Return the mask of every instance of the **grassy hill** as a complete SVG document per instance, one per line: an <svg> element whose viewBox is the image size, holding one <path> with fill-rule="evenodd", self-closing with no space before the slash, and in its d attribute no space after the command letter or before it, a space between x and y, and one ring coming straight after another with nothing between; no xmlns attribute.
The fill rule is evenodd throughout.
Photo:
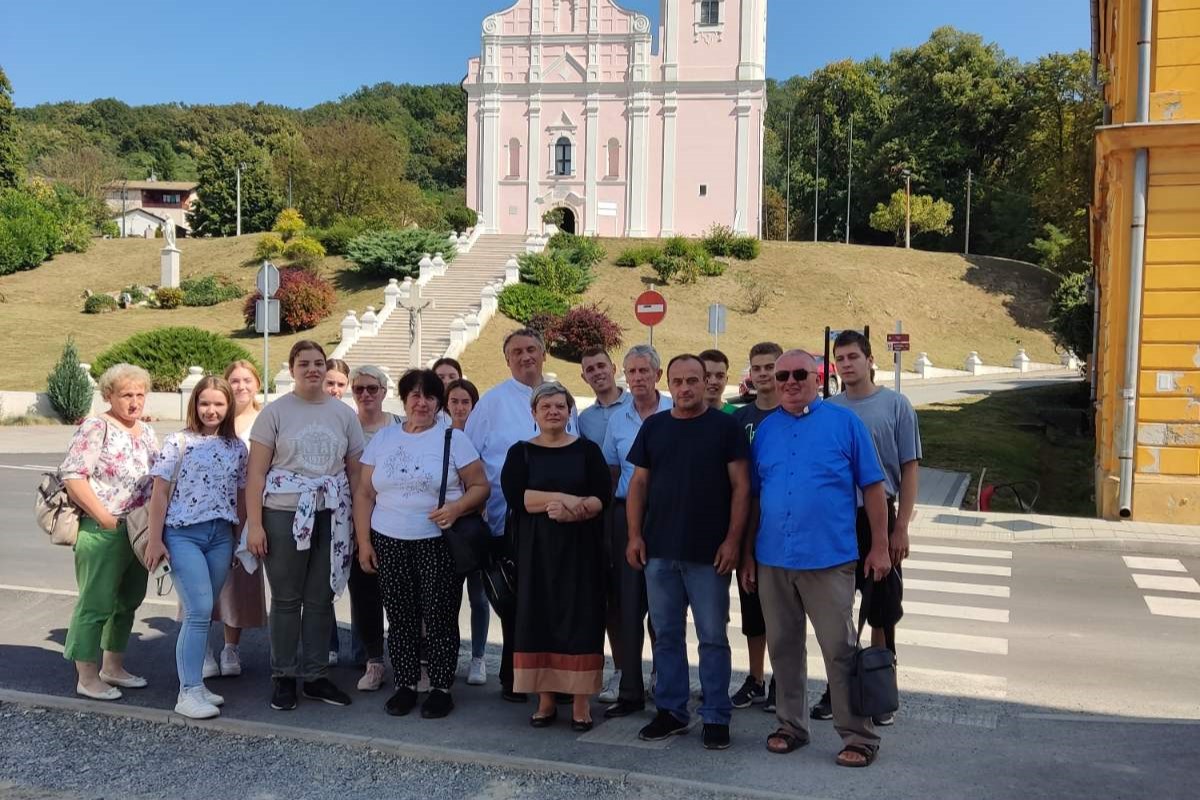
<svg viewBox="0 0 1200 800"><path fill-rule="evenodd" d="M41 391L68 335L75 335L83 362L91 361L108 346L135 333L156 327L191 325L232 336L261 361L263 340L244 327L241 312L243 299L208 307L183 307L169 311L141 307L100 315L82 314L84 289L100 292L118 291L132 284L151 285L159 283L161 239L95 240L87 253L63 254L33 270L0 277L0 339L12 349L7 358L0 360L0 388ZM314 329L298 334L271 337L271 372L278 371L293 340L310 337L331 346L336 344L341 319L347 309L364 310L367 305L381 306L383 281L363 282L341 257L329 257L319 270L333 281L339 297L334 313ZM182 277L204 274L226 274L252 293L258 265L252 258L258 234L220 239L180 239Z"/></svg>
<svg viewBox="0 0 1200 800"><path fill-rule="evenodd" d="M1058 361L1046 324L1048 298L1056 282L1054 276L1034 265L1007 259L826 243L764 242L762 255L755 262L733 262L722 278L701 278L694 285L659 287L668 300L667 319L655 329L654 342L664 356L711 347L713 338L706 333L708 304L719 301L728 307L727 331L718 344L731 358L733 371L743 369L750 345L771 339L786 347L820 348L825 325L836 329L869 325L880 352L884 335L901 318L912 339L912 352L905 357L908 365L924 350L936 366L960 369L969 352L976 349L985 363L1007 365L1022 346L1034 361ZM598 277L584 299L605 305L626 331L625 346L646 341L646 331L633 317L633 298L657 279L650 267L618 268L611 262L632 241L605 239L608 258L598 269ZM465 372L484 387L508 376L500 354L503 335L519 326L499 315L462 357ZM750 314L746 291L737 279L740 272L767 289L766 305ZM584 389L577 365L551 358L549 369L574 390ZM892 364L888 353L876 352L878 363Z"/></svg>

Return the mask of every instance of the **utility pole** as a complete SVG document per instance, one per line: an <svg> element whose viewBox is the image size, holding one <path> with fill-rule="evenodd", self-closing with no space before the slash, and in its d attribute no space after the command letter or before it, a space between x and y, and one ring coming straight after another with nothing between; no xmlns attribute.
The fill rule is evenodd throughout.
<svg viewBox="0 0 1200 800"><path fill-rule="evenodd" d="M905 249L911 249L911 171L906 169L903 173L906 183L906 211L905 234Z"/></svg>
<svg viewBox="0 0 1200 800"><path fill-rule="evenodd" d="M127 220L126 214L127 208L127 189L128 179L124 179L122 183L122 238L127 237L127 228L126 230Z"/></svg>
<svg viewBox="0 0 1200 800"><path fill-rule="evenodd" d="M239 161L236 170L236 235L240 237L242 233L241 204L241 172L244 165Z"/></svg>
<svg viewBox="0 0 1200 800"><path fill-rule="evenodd" d="M819 221L818 217L819 209L819 181L820 173L819 169L820 151L820 116L818 112L816 119L816 149L814 191L814 228L813 241L817 243L818 237L818 229Z"/></svg>
<svg viewBox="0 0 1200 800"><path fill-rule="evenodd" d="M786 198L785 221L785 241L790 241L790 236L791 180L790 176L792 139L791 133L792 129L792 119L794 111L794 107L788 112L787 134L788 142L787 140Z"/></svg>
<svg viewBox="0 0 1200 800"><path fill-rule="evenodd" d="M972 171L968 168L967 182L966 205L966 215L964 245L964 255L969 254L970 221L971 207L972 181Z"/></svg>
<svg viewBox="0 0 1200 800"><path fill-rule="evenodd" d="M849 120L848 149L847 182L847 193L845 227L845 242L848 246L850 242L851 191L852 185L853 145L853 118L851 113Z"/></svg>

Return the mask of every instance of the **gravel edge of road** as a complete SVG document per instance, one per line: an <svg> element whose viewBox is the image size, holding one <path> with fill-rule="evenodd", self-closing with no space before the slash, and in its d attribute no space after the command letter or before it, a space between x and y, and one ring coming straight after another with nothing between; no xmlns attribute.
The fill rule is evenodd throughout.
<svg viewBox="0 0 1200 800"><path fill-rule="evenodd" d="M0 702L20 707L112 717L173 726L188 727L249 738L290 740L368 750L415 761L435 761L447 764L499 769L547 775L568 775L579 778L600 780L639 789L662 790L665 794L685 793L711 797L735 797L750 800L804 800L804 796L738 787L569 762L426 746L387 738L363 736L227 718L202 721L189 720L171 710L112 704L92 700L0 689Z"/></svg>

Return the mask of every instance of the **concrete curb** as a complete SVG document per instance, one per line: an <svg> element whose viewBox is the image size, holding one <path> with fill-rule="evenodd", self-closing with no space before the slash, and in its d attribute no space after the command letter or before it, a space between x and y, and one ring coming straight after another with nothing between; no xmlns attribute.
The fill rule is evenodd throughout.
<svg viewBox="0 0 1200 800"><path fill-rule="evenodd" d="M1193 537L1179 537L1150 534L1107 532L1096 535L1082 532L1078 535L1068 535L1072 532L1018 533L948 531L944 533L926 530L910 531L911 539L926 539L953 540L965 543L1016 545L1050 545L1074 549L1122 553L1141 553L1171 555L1200 556L1200 535Z"/></svg>
<svg viewBox="0 0 1200 800"><path fill-rule="evenodd" d="M228 718L199 721L186 718L169 710L118 704L87 699L0 689L0 702L27 707L132 719L148 722L206 729L235 735L259 738L279 738L373 750L417 761L432 760L447 763L521 770L538 773L564 773L579 777L605 780L634 787L680 790L756 800L828 800L815 796L758 790L604 767L577 764L570 762L433 747L384 738L363 736Z"/></svg>

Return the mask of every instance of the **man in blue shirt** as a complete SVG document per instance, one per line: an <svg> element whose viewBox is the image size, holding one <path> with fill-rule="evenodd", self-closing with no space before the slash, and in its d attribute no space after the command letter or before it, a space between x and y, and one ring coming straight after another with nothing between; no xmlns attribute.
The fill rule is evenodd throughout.
<svg viewBox="0 0 1200 800"><path fill-rule="evenodd" d="M610 630L618 687L617 701L604 712L607 718L621 717L643 710L645 706L645 690L642 669L642 656L648 607L644 572L631 568L624 556L628 542L628 526L626 516L626 500L635 467L626 459L645 419L672 407L671 397L658 392L657 384L663 375L659 353L651 346L643 344L632 347L625 356L623 365L630 401L618 407L609 420L602 449L613 476L615 490L608 521L609 548L612 558L610 581L617 586L615 638ZM650 630L652 643L655 634Z"/></svg>
<svg viewBox="0 0 1200 800"><path fill-rule="evenodd" d="M853 412L821 401L818 396L818 365L809 353L793 349L776 361L776 379L780 391L781 409L760 423L752 447L752 494L756 498L739 574L746 590L759 592L767 629L768 644L777 682L777 718L781 727L768 737L768 750L784 754L808 743L806 615L812 622L825 662L836 728L844 743L836 763L849 767L865 767L874 760L880 741L870 718L853 716L850 706L849 677L858 641L853 606L859 549L856 529L857 491L861 491L871 530L871 546L863 568L868 577L880 581L891 568L887 537L887 513L884 477L869 431Z"/></svg>
<svg viewBox="0 0 1200 800"><path fill-rule="evenodd" d="M729 748L731 654L727 634L730 576L738 563L749 507L748 447L746 437L732 417L705 404L705 365L698 356L688 354L674 357L666 370L674 408L647 418L627 456L635 467L627 498L628 545L626 555L631 568L645 571L650 615L655 630L654 655L658 676L655 692L656 718L638 732L640 738L654 742L688 731L690 679L686 645L686 613L690 605L699 642L704 748Z"/></svg>

